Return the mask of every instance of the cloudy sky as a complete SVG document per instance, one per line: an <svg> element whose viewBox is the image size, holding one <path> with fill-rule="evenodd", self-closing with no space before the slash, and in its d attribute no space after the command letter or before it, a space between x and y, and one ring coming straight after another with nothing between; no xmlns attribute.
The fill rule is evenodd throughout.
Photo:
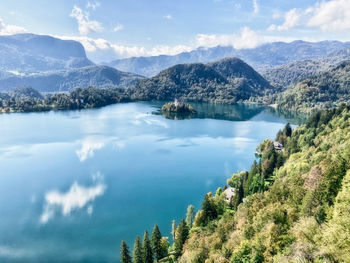
<svg viewBox="0 0 350 263"><path fill-rule="evenodd" d="M350 0L336 0L320 1L300 0L288 1L266 0L92 0L15 0L1 0L0 7L0 34L4 35L27 32L39 34L46 34L66 39L74 39L80 41L86 49L88 56L96 61L108 61L113 59L134 56L146 56L164 54L175 54L194 49L201 46L208 47L219 45L232 45L236 48L252 48L262 43L274 41L291 41L297 39L313 41L331 39L350 41Z"/></svg>

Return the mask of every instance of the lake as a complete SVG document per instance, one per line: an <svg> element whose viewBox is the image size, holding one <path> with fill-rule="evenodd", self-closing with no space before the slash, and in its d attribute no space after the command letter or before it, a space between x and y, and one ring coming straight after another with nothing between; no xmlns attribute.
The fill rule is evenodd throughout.
<svg viewBox="0 0 350 263"><path fill-rule="evenodd" d="M278 130L283 128L287 120L267 109L255 106L233 105L193 104L198 113L194 118L167 118L159 114L160 103L125 103L91 110L0 115L0 262L22 263L61 262L119 262L119 249L121 240L125 239L131 249L136 235L142 236L145 229L152 231L154 224L158 224L163 235L170 238L171 222L174 218L177 222L185 216L187 205L192 204L198 209L206 193L224 185L232 173L249 169L252 163L256 146L266 138L274 138Z"/></svg>

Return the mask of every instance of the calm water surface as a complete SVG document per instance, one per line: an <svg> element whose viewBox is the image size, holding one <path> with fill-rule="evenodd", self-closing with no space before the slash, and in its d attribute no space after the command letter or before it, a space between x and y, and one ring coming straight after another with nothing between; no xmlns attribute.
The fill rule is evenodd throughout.
<svg viewBox="0 0 350 263"><path fill-rule="evenodd" d="M254 158L255 147L265 138L274 138L277 131L283 127L287 121L262 108L242 106L225 106L205 104L193 104L199 112L198 118L174 120L153 114L159 107L160 103L130 103L114 105L93 110L40 113L0 115L0 262L28 263L35 262L119 262L119 248L121 240L125 239L132 248L135 236L142 235L145 229L152 230L154 223L158 224L163 235L170 236L171 219L179 220L185 216L187 205L192 204L199 208L204 194L224 184L231 173L249 168Z"/></svg>

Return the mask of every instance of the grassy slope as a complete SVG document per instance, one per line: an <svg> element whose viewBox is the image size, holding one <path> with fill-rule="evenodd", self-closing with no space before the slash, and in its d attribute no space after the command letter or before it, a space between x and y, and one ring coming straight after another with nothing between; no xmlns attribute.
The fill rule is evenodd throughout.
<svg viewBox="0 0 350 263"><path fill-rule="evenodd" d="M217 209L222 210L219 217L205 226L198 223L198 218L202 211L197 214L195 225L191 230L190 237L185 246L179 262L333 262L350 262L350 172L349 168L350 154L350 111L348 107L343 107L338 109L314 115L306 124L294 130L292 136L286 139L284 152L285 162L279 169L275 169L271 175L272 181L265 191L256 193L246 197L244 202L239 205L237 211L232 210L222 201L223 196L219 190L213 199Z"/></svg>

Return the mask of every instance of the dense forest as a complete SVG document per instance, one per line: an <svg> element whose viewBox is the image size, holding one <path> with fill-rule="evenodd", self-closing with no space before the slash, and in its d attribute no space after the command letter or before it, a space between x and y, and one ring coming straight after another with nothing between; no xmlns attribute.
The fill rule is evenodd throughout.
<svg viewBox="0 0 350 263"><path fill-rule="evenodd" d="M38 111L63 110L94 108L121 102L128 102L129 98L125 94L125 90L117 88L107 89L100 89L91 87L82 89L79 88L69 93L57 93L44 96L34 89L27 87L19 88L9 93L0 93L0 112L31 112Z"/></svg>
<svg viewBox="0 0 350 263"><path fill-rule="evenodd" d="M320 73L300 81L290 88L283 92L270 96L265 96L265 102L277 104L279 108L284 109L301 112L310 112L318 108L328 108L337 106L344 102L350 102L350 61L344 61L331 70Z"/></svg>
<svg viewBox="0 0 350 263"><path fill-rule="evenodd" d="M344 61L349 60L350 56L350 49L343 49L331 53L324 57L305 60L300 60L291 62L286 64L280 65L273 67L267 68L261 71L262 76L267 80L274 86L284 90L296 83L302 80L313 76L325 71L331 70L339 64Z"/></svg>
<svg viewBox="0 0 350 263"><path fill-rule="evenodd" d="M252 97L266 95L274 92L274 88L260 75L252 68L241 60L236 58L230 58L218 61L214 63L206 64L197 63L195 64L183 64L177 65L162 71L156 76L152 78L139 81L136 85L132 86L128 89L128 93L133 100L173 100L175 97L185 101L192 101L233 104L240 101L247 100Z"/></svg>
<svg viewBox="0 0 350 263"><path fill-rule="evenodd" d="M172 244L165 238L161 236L157 225L154 230L150 242L146 231L141 244L140 237L136 239L132 258L125 242L121 245L121 259L123 263L134 262L200 262L235 262L239 263L252 262L350 262L350 212L349 208L350 182L350 107L344 104L336 109L318 111L309 118L305 124L292 131L288 123L277 135L275 141L266 140L257 147L257 160L252 165L250 170L238 172L228 179L227 185L217 190L215 194L209 193L205 195L201 209L194 215L194 206L189 206L186 216L177 226L173 221L173 240ZM227 198L228 189L235 193Z"/></svg>

